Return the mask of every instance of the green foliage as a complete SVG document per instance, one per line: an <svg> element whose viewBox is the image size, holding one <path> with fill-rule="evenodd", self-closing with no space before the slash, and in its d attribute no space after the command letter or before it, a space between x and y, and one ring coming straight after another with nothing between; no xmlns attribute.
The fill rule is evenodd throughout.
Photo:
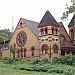
<svg viewBox="0 0 75 75"><path fill-rule="evenodd" d="M71 5L70 6L66 4L66 11L64 12L62 17L61 18L62 20L67 18L68 17L70 13L74 13L75 11L75 0L71 0Z"/></svg>
<svg viewBox="0 0 75 75"><path fill-rule="evenodd" d="M8 40L11 39L12 34L9 29L2 29L4 30L0 30L0 43L4 41L4 40Z"/></svg>
<svg viewBox="0 0 75 75"><path fill-rule="evenodd" d="M55 73L63 73L59 75L65 74L63 75L73 75L75 72L75 67L73 66L67 65L61 64L63 65L59 64L51 63L46 59L47 60L26 60L16 59L12 60L14 59L2 58L4 59L0 59L0 67L8 68L12 69L16 69L28 71L33 71L42 72Z"/></svg>
<svg viewBox="0 0 75 75"><path fill-rule="evenodd" d="M75 66L75 55L69 54L68 55L62 56L58 58L54 58L54 63L63 64L70 65L71 66Z"/></svg>
<svg viewBox="0 0 75 75"><path fill-rule="evenodd" d="M11 51L9 52L13 54L13 59L15 59L15 51L17 50L16 45L17 44L12 44L14 45L11 45L7 48Z"/></svg>
<svg viewBox="0 0 75 75"><path fill-rule="evenodd" d="M74 72L70 71L66 71L65 70L64 75L74 75Z"/></svg>

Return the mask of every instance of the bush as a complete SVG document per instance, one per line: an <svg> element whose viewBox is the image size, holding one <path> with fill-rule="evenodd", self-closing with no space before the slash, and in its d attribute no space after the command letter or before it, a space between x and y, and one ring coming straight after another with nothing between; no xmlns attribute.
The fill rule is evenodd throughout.
<svg viewBox="0 0 75 75"><path fill-rule="evenodd" d="M64 56L58 57L60 58L55 57L53 61L54 61L54 63L62 64L71 65L69 66L74 66L75 64L75 55L69 54Z"/></svg>
<svg viewBox="0 0 75 75"><path fill-rule="evenodd" d="M64 74L65 75L74 75L74 72L69 71L65 71Z"/></svg>
<svg viewBox="0 0 75 75"><path fill-rule="evenodd" d="M37 64L41 61L37 59L36 60L32 60L31 63L31 64L35 65L33 64Z"/></svg>

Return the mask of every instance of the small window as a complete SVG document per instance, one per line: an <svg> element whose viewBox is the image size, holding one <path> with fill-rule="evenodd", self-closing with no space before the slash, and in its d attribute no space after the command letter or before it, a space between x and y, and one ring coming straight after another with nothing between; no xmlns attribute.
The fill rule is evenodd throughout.
<svg viewBox="0 0 75 75"><path fill-rule="evenodd" d="M57 34L58 30L59 29L55 29L55 34Z"/></svg>
<svg viewBox="0 0 75 75"><path fill-rule="evenodd" d="M44 38L40 41L45 42L49 41L48 40L48 38Z"/></svg>
<svg viewBox="0 0 75 75"><path fill-rule="evenodd" d="M54 36L54 29L52 27L52 33Z"/></svg>
<svg viewBox="0 0 75 75"><path fill-rule="evenodd" d="M54 37L53 39L52 37L52 41L55 41Z"/></svg>
<svg viewBox="0 0 75 75"><path fill-rule="evenodd" d="M48 34L48 31L46 27L45 32L45 34Z"/></svg>
<svg viewBox="0 0 75 75"><path fill-rule="evenodd" d="M56 42L58 42L58 38L56 38Z"/></svg>
<svg viewBox="0 0 75 75"><path fill-rule="evenodd" d="M40 40L43 42L44 42L44 39Z"/></svg>
<svg viewBox="0 0 75 75"><path fill-rule="evenodd" d="M44 35L44 30L42 28L41 33L41 35Z"/></svg>
<svg viewBox="0 0 75 75"><path fill-rule="evenodd" d="M46 38L45 41L48 41L48 38Z"/></svg>
<svg viewBox="0 0 75 75"><path fill-rule="evenodd" d="M20 24L22 29L22 22Z"/></svg>

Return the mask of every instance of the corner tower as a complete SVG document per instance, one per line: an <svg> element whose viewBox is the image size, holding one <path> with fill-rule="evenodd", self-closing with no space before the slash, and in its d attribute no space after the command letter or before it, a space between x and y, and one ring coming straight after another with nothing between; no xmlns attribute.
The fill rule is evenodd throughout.
<svg viewBox="0 0 75 75"><path fill-rule="evenodd" d="M69 35L73 43L74 48L75 46L75 13L71 20L68 26L69 28Z"/></svg>
<svg viewBox="0 0 75 75"><path fill-rule="evenodd" d="M46 11L45 15L43 17L38 26L39 30L39 36L40 50L40 58L52 58L60 55L61 53L60 48L59 35L59 25L55 19L54 18L49 11Z"/></svg>

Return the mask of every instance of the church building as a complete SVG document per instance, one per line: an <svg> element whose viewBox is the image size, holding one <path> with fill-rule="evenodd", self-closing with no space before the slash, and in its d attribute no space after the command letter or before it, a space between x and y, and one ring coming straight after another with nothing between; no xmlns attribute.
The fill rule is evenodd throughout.
<svg viewBox="0 0 75 75"><path fill-rule="evenodd" d="M22 18L21 17L13 33L11 40L7 41L6 40L6 44L5 42L6 46L4 49L3 46L5 44L1 43L0 46L1 44L0 53L0 57L10 57L10 52L7 47L8 45L11 46L9 45L13 45L15 44L17 48L16 53L16 58L27 59L45 59L47 58L48 60L51 55L51 58L57 57L67 54L75 54L75 14L73 17L70 22L68 26L69 28L69 36L62 22L57 22L54 18L49 11L46 11L46 12L43 17L41 21L39 22L40 23L36 22Z"/></svg>

